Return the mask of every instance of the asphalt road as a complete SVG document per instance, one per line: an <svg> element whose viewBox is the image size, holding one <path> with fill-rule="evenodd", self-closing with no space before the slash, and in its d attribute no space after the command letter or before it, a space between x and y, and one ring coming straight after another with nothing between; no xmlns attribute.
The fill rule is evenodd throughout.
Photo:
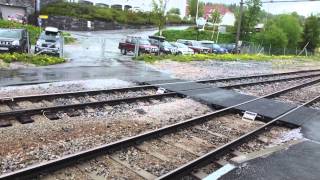
<svg viewBox="0 0 320 180"><path fill-rule="evenodd" d="M126 56L121 55L117 44L128 35L133 35L146 37L155 33L156 29L145 29L133 30L127 29L129 30L119 30L90 32L69 32L78 39L77 43L65 46L65 57L69 59L67 63L45 67L30 68L9 70L4 70L0 71L0 86L4 86L22 84L28 84L44 82L64 81L75 80L98 79L108 79L112 78L131 81L164 79L168 78L168 75L154 70L142 62L132 61L130 55ZM185 27L170 27L176 29L187 28Z"/></svg>

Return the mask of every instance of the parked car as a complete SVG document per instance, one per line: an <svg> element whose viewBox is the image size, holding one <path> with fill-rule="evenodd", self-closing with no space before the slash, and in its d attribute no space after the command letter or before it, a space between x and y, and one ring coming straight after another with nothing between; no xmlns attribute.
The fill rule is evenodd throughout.
<svg viewBox="0 0 320 180"><path fill-rule="evenodd" d="M30 48L30 42L27 30L25 29L10 29L0 28L0 51L3 52L8 52L12 53L15 52L24 53L28 53Z"/></svg>
<svg viewBox="0 0 320 180"><path fill-rule="evenodd" d="M159 50L158 47L151 45L151 44L148 39L144 39L140 37L128 36L127 37L123 42L120 42L118 47L123 55L125 55L129 52L135 52L136 44L139 44L139 49L138 54L142 54L140 53L146 54L150 54L154 53L154 54L158 53Z"/></svg>
<svg viewBox="0 0 320 180"><path fill-rule="evenodd" d="M226 50L230 53L237 54L235 53L240 53L240 48L239 46L237 51L236 48L236 44L234 43L230 44L221 44L220 46L226 49L228 49Z"/></svg>
<svg viewBox="0 0 320 180"><path fill-rule="evenodd" d="M176 41L179 43L181 43L186 45L193 50L194 50L194 53L203 54L208 54L210 51L210 49L202 46L198 41L190 40L186 40L180 39Z"/></svg>
<svg viewBox="0 0 320 180"><path fill-rule="evenodd" d="M62 56L63 48L63 38L60 31L56 28L52 27L47 27L40 35L36 43L35 50L35 54L45 54L58 56Z"/></svg>
<svg viewBox="0 0 320 180"><path fill-rule="evenodd" d="M174 43L170 43L177 48L178 54L186 55L190 55L194 54L194 50L190 48L186 45L181 43L176 42L172 42Z"/></svg>
<svg viewBox="0 0 320 180"><path fill-rule="evenodd" d="M216 43L212 41L201 41L201 45L210 49L210 53L221 54L229 53L228 52L228 50L219 46L218 44L214 44Z"/></svg>
<svg viewBox="0 0 320 180"><path fill-rule="evenodd" d="M178 52L177 48L171 44L167 41L165 41L165 37L159 36L149 36L149 40L151 44L158 47L160 51L159 54L177 54Z"/></svg>

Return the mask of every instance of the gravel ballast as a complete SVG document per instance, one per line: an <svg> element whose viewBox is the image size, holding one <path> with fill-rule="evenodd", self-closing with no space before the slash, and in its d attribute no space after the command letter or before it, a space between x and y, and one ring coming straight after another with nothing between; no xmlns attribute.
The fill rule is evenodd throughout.
<svg viewBox="0 0 320 180"><path fill-rule="evenodd" d="M70 117L60 114L61 120L54 121L46 120L39 118L35 123L23 125L19 124L6 128L0 128L0 138L2 139L0 147L0 172L7 173L37 163L58 158L62 156L115 141L127 137L139 134L143 132L197 116L211 112L211 108L189 99L176 99L172 98L163 102L159 101L153 104L140 102L138 106L132 106L125 104L110 108L108 110L83 113L80 117Z"/></svg>

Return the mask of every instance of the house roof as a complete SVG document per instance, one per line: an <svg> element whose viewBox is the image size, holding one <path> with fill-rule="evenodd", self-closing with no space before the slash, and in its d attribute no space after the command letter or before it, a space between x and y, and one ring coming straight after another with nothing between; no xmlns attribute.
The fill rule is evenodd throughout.
<svg viewBox="0 0 320 180"><path fill-rule="evenodd" d="M217 11L223 16L228 13L232 13L226 6L219 4L206 4L204 8L204 14L205 18L207 18L215 11Z"/></svg>

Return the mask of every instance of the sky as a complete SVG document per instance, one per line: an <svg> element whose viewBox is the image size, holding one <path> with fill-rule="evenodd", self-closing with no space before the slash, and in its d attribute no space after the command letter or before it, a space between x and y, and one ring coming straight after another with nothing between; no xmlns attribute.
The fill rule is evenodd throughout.
<svg viewBox="0 0 320 180"><path fill-rule="evenodd" d="M295 11L296 12L301 15L306 16L310 16L313 12L313 14L317 14L320 13L320 1L317 2L315 1L311 2L306 2L286 3L281 3L263 4L263 9L273 14L290 13ZM201 0L205 2L219 3L228 4L234 3L238 3L241 1L239 0ZM267 0L262 0L265 1L269 1ZM273 0L276 1L278 0Z"/></svg>

